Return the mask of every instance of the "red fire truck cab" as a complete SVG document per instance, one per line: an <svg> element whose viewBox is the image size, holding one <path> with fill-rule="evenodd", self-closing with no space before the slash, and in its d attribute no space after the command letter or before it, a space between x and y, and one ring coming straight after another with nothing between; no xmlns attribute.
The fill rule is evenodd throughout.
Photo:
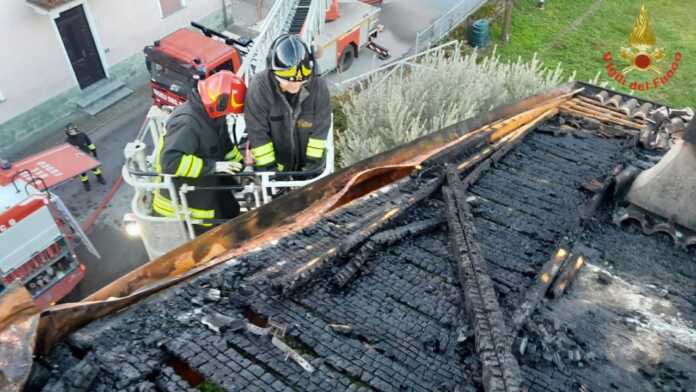
<svg viewBox="0 0 696 392"><path fill-rule="evenodd" d="M202 80L214 73L223 70L235 71L240 68L241 60L239 52L235 46L216 39L212 39L208 36L216 33L202 26L193 24L203 32L195 31L185 28L180 29L157 41L152 45L144 48L146 60L146 65L151 76L151 85L154 104L160 107L165 106L176 106L185 101L188 94L196 84L197 80Z"/></svg>

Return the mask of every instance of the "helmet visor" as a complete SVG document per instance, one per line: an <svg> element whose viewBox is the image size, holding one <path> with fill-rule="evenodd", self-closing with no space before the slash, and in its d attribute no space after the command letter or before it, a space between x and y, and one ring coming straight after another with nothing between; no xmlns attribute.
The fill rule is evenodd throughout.
<svg viewBox="0 0 696 392"><path fill-rule="evenodd" d="M312 75L312 69L304 64L300 64L286 69L276 69L272 72L278 77L285 80L292 81L303 81L308 78Z"/></svg>

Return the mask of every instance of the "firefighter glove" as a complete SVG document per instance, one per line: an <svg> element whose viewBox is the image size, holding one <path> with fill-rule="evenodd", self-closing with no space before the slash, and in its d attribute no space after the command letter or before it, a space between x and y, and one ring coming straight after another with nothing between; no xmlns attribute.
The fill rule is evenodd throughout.
<svg viewBox="0 0 696 392"><path fill-rule="evenodd" d="M242 163L234 161L221 161L215 163L215 172L218 173L235 174L240 172L243 168Z"/></svg>

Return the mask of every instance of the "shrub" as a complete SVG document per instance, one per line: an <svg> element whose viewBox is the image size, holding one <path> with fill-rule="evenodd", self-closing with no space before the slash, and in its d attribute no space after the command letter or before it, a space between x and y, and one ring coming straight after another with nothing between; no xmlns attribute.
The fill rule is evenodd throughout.
<svg viewBox="0 0 696 392"><path fill-rule="evenodd" d="M342 108L347 121L347 129L336 136L337 149L340 153L339 165L346 166L434 131L489 110L497 106L512 102L533 94L539 90L559 85L562 73L560 66L553 70L546 70L536 56L529 62L503 62L494 52L491 56L481 57L475 52L464 56L450 55L440 51L422 58L416 66L394 72L384 79L384 75L375 75L358 88L348 92L348 98Z"/></svg>

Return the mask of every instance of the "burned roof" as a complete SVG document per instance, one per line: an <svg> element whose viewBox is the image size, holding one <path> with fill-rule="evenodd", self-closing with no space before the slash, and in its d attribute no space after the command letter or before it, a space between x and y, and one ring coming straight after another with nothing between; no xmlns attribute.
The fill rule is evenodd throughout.
<svg viewBox="0 0 696 392"><path fill-rule="evenodd" d="M495 139L502 127L485 126L429 159L410 174L333 210L314 223L158 293L118 313L96 320L69 335L39 362L53 371L48 375L35 374L30 382L47 385L46 390L80 390L187 391L207 383L223 390L294 391L517 391L689 390L696 380L696 273L695 250L666 235L646 235L639 224L617 218L626 168L650 169L659 160L672 132L650 122L645 102L631 103L627 114L620 111L629 101L587 85L584 91L514 131Z"/></svg>

